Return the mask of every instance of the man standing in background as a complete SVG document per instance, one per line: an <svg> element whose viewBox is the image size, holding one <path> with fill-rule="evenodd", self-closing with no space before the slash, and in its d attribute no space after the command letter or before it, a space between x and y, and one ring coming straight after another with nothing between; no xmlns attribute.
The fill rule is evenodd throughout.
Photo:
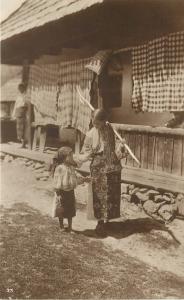
<svg viewBox="0 0 184 300"><path fill-rule="evenodd" d="M19 93L16 100L12 116L13 118L17 118L16 119L17 139L22 143L21 147L24 148L25 148L26 143L25 140L25 136L26 120L27 104L26 106L25 96L26 86L22 83L21 82L18 86Z"/></svg>

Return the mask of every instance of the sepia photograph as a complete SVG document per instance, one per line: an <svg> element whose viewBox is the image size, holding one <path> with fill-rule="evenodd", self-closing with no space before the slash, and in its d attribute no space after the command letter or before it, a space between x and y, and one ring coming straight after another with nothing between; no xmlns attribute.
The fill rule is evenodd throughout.
<svg viewBox="0 0 184 300"><path fill-rule="evenodd" d="M68 299L105 299L184 299L184 0L0 0L0 51L1 55L0 70L0 276L0 300L26 299L49 300Z"/></svg>

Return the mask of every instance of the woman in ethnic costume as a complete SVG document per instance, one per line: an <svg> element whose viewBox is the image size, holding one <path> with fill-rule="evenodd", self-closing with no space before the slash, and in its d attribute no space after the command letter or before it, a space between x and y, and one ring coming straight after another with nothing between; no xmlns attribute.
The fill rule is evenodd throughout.
<svg viewBox="0 0 184 300"><path fill-rule="evenodd" d="M88 154L88 159L91 159L90 169L92 180L93 207L94 211L94 215L98 222L96 229L96 233L101 235L105 235L104 226L104 222L116 218L120 217L121 176L121 171L120 156L116 154L115 149L115 137L114 132L111 126L107 121L107 116L105 110L99 109L95 111L93 119L93 127L87 134L84 143L83 149L82 153Z"/></svg>

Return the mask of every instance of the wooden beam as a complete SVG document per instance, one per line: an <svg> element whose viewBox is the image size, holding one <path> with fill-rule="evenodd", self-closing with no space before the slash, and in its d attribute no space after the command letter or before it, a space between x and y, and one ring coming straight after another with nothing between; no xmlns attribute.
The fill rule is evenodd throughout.
<svg viewBox="0 0 184 300"><path fill-rule="evenodd" d="M180 128L174 128L160 127L156 127L140 125L121 124L112 123L112 126L117 130L119 130L129 132L146 133L155 134L170 135L174 136L172 135L184 136L184 129Z"/></svg>
<svg viewBox="0 0 184 300"><path fill-rule="evenodd" d="M158 172L156 171L137 168L132 167L128 166L123 166L122 175L122 181L127 183L131 183L136 185L138 184L149 187L150 188L161 189L167 191L169 191L175 193L184 193L184 177L171 174L169 174L162 172Z"/></svg>

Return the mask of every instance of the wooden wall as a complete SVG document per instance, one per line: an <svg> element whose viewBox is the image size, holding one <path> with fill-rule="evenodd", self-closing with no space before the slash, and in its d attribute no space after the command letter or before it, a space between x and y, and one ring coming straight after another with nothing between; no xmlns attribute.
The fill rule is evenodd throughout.
<svg viewBox="0 0 184 300"><path fill-rule="evenodd" d="M141 168L156 171L163 173L167 173L175 175L184 177L184 130L182 129L154 128L147 126L134 126L129 125L117 124L115 127L120 130L121 136L125 138L127 143L141 163ZM136 163L130 156L123 162L127 166L137 167Z"/></svg>

